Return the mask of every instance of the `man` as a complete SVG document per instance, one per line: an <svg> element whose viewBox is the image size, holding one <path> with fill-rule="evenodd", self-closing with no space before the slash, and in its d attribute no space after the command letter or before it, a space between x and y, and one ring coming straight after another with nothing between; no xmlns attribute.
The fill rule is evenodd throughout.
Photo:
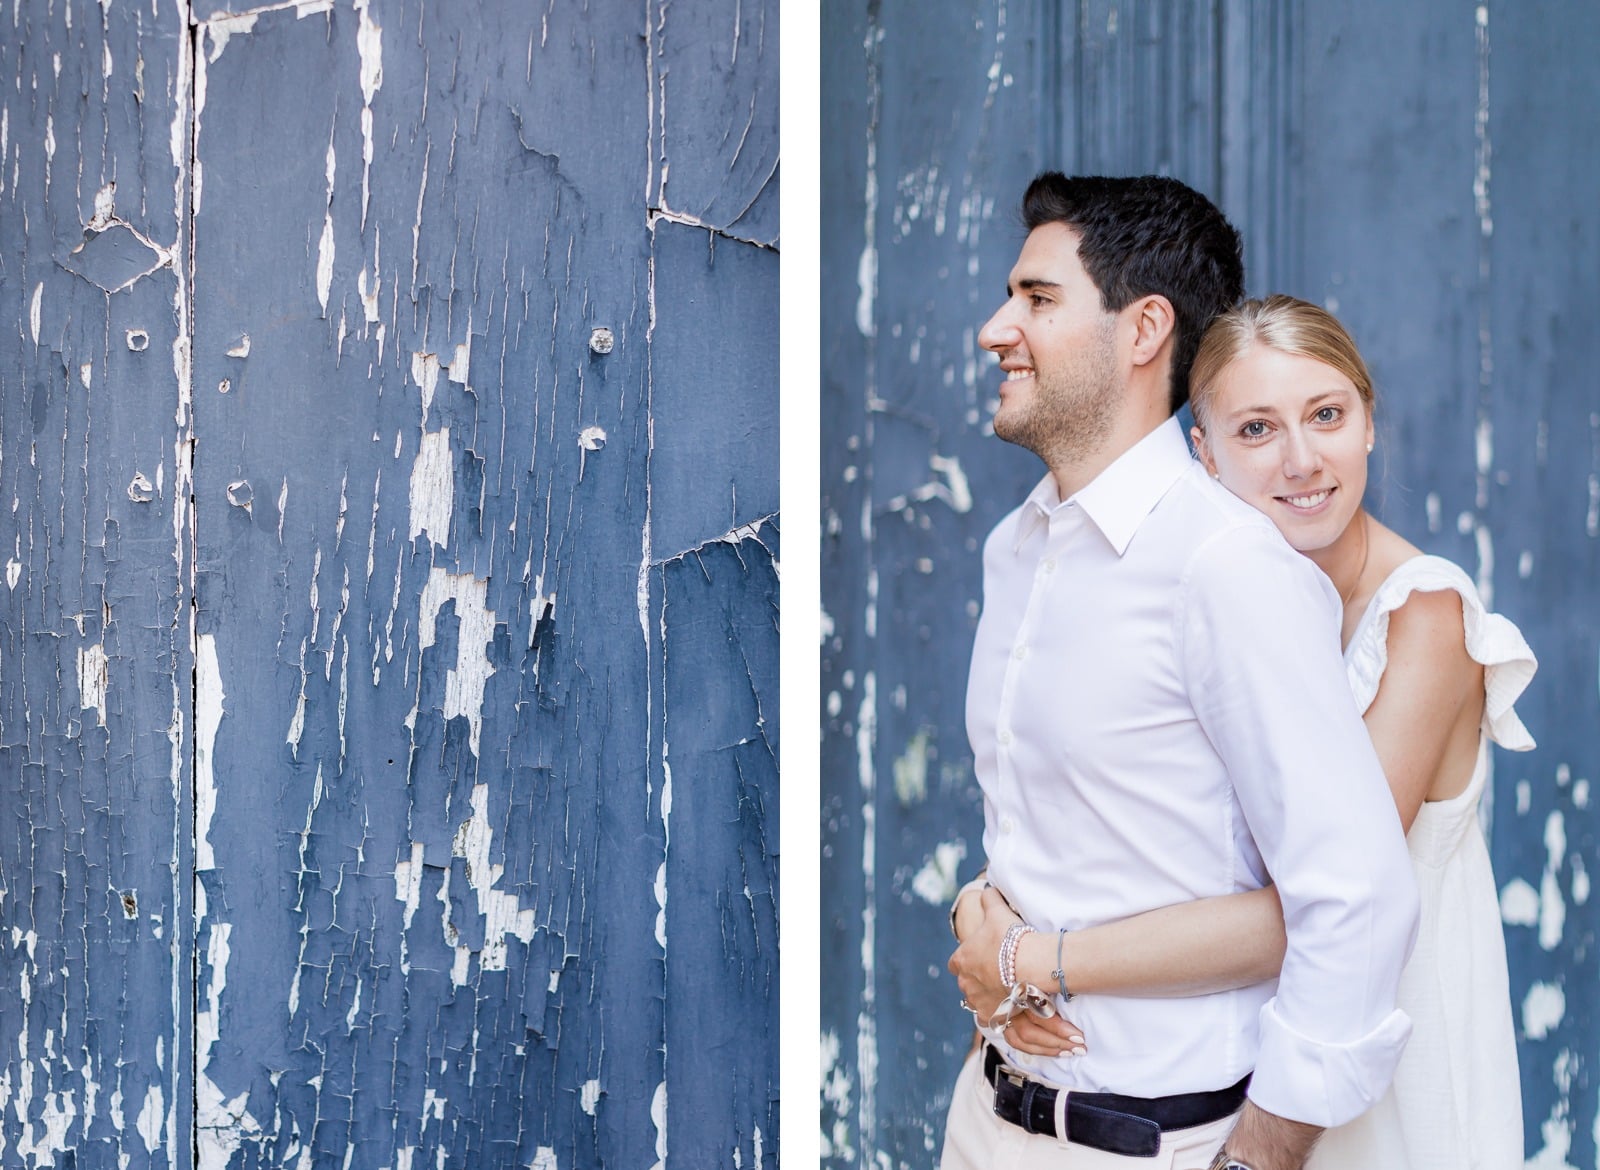
<svg viewBox="0 0 1600 1170"><path fill-rule="evenodd" d="M985 802L987 876L1026 922L1049 935L1200 897L1277 884L1289 939L1279 981L1187 998L1077 997L1068 1009L1089 1045L1055 1058L1028 1057L992 1028L958 1081L947 1131L943 1167L1114 1167L1298 1169L1322 1128L1352 1119L1384 1093L1410 1028L1393 997L1416 922L1416 893L1393 802L1348 688L1338 650L1339 602L1325 576L1284 542L1269 521L1209 479L1189 455L1173 413L1186 401L1188 370L1206 324L1243 294L1238 235L1207 199L1172 179L1069 178L1048 172L1031 183L1022 205L1029 234L1010 277L1007 301L979 334L1005 373L994 432L1039 454L1049 471L1023 504L991 532L984 551L984 602L969 679L967 722ZM966 947L950 960L964 987L975 985Z"/></svg>

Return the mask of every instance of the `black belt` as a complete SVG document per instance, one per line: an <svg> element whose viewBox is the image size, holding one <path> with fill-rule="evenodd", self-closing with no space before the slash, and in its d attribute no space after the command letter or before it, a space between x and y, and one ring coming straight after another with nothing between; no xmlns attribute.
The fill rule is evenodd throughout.
<svg viewBox="0 0 1600 1170"><path fill-rule="evenodd" d="M1223 1089L1153 1098L1142 1098L1110 1093L1067 1092L1065 1111L1066 1140L1108 1152L1133 1157L1155 1157L1159 1152L1162 1132L1189 1128L1221 1120L1241 1108L1251 1077L1247 1073L1238 1083ZM1032 1134L1056 1137L1055 1110L1059 1090L1043 1084L1006 1065L999 1051L986 1043L983 1069L985 1081L994 1088L994 1114Z"/></svg>

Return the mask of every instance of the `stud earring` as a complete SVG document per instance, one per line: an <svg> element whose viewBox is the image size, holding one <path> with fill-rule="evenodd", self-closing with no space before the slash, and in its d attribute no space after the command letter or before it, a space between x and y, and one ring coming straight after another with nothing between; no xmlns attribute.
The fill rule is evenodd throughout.
<svg viewBox="0 0 1600 1170"><path fill-rule="evenodd" d="M1374 444L1369 442L1366 446L1366 451L1370 454L1374 448Z"/></svg>

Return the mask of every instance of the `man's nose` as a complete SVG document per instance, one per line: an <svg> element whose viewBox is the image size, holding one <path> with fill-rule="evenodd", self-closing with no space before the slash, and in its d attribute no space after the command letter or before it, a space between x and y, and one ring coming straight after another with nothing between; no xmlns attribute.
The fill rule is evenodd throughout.
<svg viewBox="0 0 1600 1170"><path fill-rule="evenodd" d="M984 325L978 335L978 341L981 347L997 353L1014 348L1021 343L1021 331L1012 320L1011 309L1011 302L1007 301Z"/></svg>

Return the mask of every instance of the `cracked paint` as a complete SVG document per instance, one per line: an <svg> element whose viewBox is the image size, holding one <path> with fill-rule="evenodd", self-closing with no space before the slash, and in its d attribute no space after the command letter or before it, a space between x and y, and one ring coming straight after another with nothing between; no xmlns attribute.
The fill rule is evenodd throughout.
<svg viewBox="0 0 1600 1170"><path fill-rule="evenodd" d="M641 12L640 37L617 37L615 14L566 5L529 17L401 0L16 6L0 60L21 83L0 98L1 305L13 341L0 344L0 475L7 590L0 592L0 666L21 681L0 691L0 754L9 753L19 803L0 823L0 894L8 913L14 1003L0 1006L0 1162L230 1168L659 1165L696 1164L776 1165L776 1045L746 1045L737 1095L716 1094L679 1019L709 971L727 980L720 1027L776 1037L776 8L714 3L719 49L699 57L700 13ZM716 729L696 729L694 690L722 696ZM668 828L673 804L721 818ZM715 362L702 329L733 331Z"/></svg>

